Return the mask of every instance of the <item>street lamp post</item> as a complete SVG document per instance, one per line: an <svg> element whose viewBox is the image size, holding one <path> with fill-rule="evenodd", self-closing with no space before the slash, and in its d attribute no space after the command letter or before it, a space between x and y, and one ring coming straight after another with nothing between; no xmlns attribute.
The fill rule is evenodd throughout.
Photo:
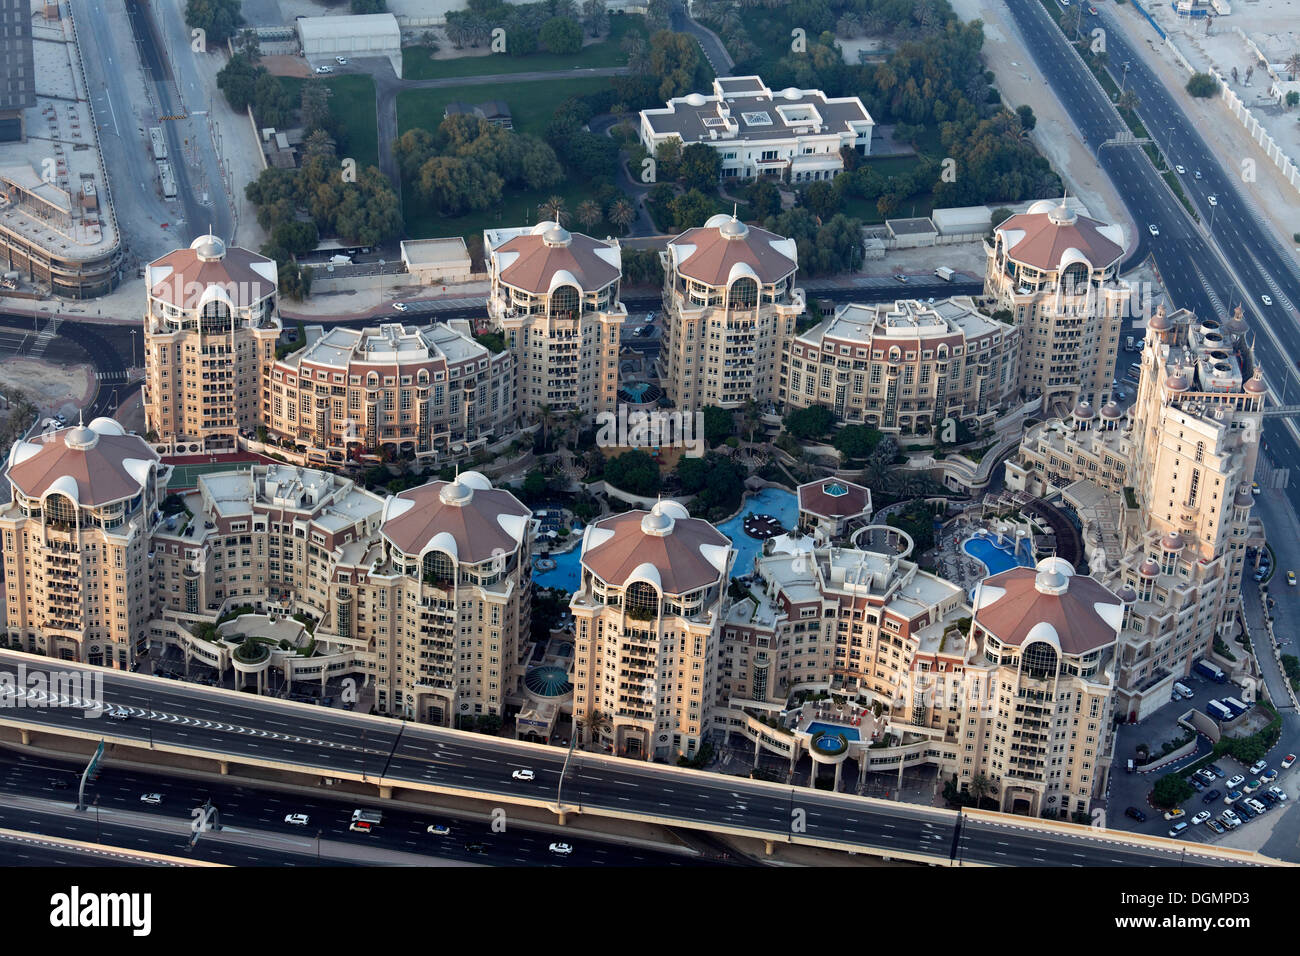
<svg viewBox="0 0 1300 956"><path fill-rule="evenodd" d="M131 362L133 367L139 367L135 365L135 338L138 330L133 329L130 331L132 344L131 349Z"/></svg>
<svg viewBox="0 0 1300 956"><path fill-rule="evenodd" d="M152 723L153 715L151 697L146 697L147 705L146 722L149 735L149 744L151 751L153 748Z"/></svg>
<svg viewBox="0 0 1300 956"><path fill-rule="evenodd" d="M576 721L571 721L570 736L570 743L566 757L557 786L557 796L556 805L557 813L562 812L561 807L562 788L565 776L577 742L577 726Z"/></svg>

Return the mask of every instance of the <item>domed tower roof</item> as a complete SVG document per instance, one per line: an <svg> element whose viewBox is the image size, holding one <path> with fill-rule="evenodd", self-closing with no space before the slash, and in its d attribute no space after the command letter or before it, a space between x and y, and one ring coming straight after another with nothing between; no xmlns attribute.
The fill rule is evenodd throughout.
<svg viewBox="0 0 1300 956"><path fill-rule="evenodd" d="M1140 564L1138 571L1141 576L1148 578L1154 578L1158 576L1160 570L1159 565L1153 560L1148 558Z"/></svg>
<svg viewBox="0 0 1300 956"><path fill-rule="evenodd" d="M1100 416L1104 419L1115 420L1121 418L1123 414L1122 410L1116 402L1112 400L1105 405L1100 411Z"/></svg>
<svg viewBox="0 0 1300 956"><path fill-rule="evenodd" d="M1226 320L1223 327L1225 332L1231 335L1236 336L1245 334L1249 329L1248 323L1245 321L1242 307L1239 304L1233 311L1232 316Z"/></svg>
<svg viewBox="0 0 1300 956"><path fill-rule="evenodd" d="M1072 413L1074 418L1081 420L1091 420L1095 414L1091 405L1087 400L1081 400L1074 408Z"/></svg>
<svg viewBox="0 0 1300 956"><path fill-rule="evenodd" d="M1186 542L1182 535L1177 532L1170 532L1161 539L1161 546L1163 550L1173 552L1181 551L1185 546Z"/></svg>
<svg viewBox="0 0 1300 956"><path fill-rule="evenodd" d="M225 243L212 233L197 237L191 244L190 247L201 261L218 261L224 258L226 251Z"/></svg>
<svg viewBox="0 0 1300 956"><path fill-rule="evenodd" d="M1158 306L1155 314L1150 320L1148 324L1149 328L1156 331L1161 332L1170 331L1172 324L1163 305Z"/></svg>
<svg viewBox="0 0 1300 956"><path fill-rule="evenodd" d="M1047 214L1049 221L1054 225L1072 225L1077 221L1078 217L1077 212L1069 207L1063 198L1061 203L1050 210Z"/></svg>
<svg viewBox="0 0 1300 956"><path fill-rule="evenodd" d="M1244 389L1247 393L1264 395L1267 391L1267 387L1263 381L1262 376L1262 370L1257 368L1253 376L1244 384Z"/></svg>
<svg viewBox="0 0 1300 956"><path fill-rule="evenodd" d="M1117 592L1117 595L1123 604L1131 604L1137 601L1137 593L1133 588L1126 585Z"/></svg>
<svg viewBox="0 0 1300 956"><path fill-rule="evenodd" d="M1179 392L1183 392L1189 390L1189 384L1185 376L1179 373L1175 373L1168 376L1166 380L1166 386L1170 391Z"/></svg>

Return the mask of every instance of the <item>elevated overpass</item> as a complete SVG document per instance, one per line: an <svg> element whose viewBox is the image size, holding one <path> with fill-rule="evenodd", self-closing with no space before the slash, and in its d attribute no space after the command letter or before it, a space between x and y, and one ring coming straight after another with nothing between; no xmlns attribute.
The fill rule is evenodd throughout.
<svg viewBox="0 0 1300 956"><path fill-rule="evenodd" d="M572 812L763 840L770 847L781 842L944 866L1283 865L1257 854L1195 843L1000 814L960 812L815 790L577 752L565 769L566 752L556 748L357 714L0 650L0 686L17 687L0 698L0 724L25 744L56 748L60 742L104 740L120 756L147 749L197 760L220 774L258 767L301 776L305 781L348 780L374 787L380 800L406 790L551 810L563 824ZM61 691L60 675L103 680L94 701ZM117 721L104 716L104 705L126 709L131 718ZM513 770L532 769L534 780L516 780Z"/></svg>

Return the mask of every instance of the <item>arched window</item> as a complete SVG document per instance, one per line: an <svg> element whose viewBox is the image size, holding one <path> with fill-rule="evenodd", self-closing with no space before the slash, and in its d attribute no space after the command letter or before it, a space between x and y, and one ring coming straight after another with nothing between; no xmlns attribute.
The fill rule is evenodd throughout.
<svg viewBox="0 0 1300 956"><path fill-rule="evenodd" d="M577 288L570 285L564 285L557 288L551 295L551 313L553 317L571 318L576 316L580 303L580 296Z"/></svg>
<svg viewBox="0 0 1300 956"><path fill-rule="evenodd" d="M379 377L377 372L372 371L368 373L366 383L368 388L377 388L379 384Z"/></svg>
<svg viewBox="0 0 1300 956"><path fill-rule="evenodd" d="M1061 281L1063 288L1067 291L1073 290L1078 293L1084 292L1088 283L1091 271L1088 265L1084 263L1075 262L1066 267L1061 274Z"/></svg>
<svg viewBox="0 0 1300 956"><path fill-rule="evenodd" d="M69 527L75 526L77 518L77 505L67 496L60 494L54 494L45 499L44 506L46 522Z"/></svg>
<svg viewBox="0 0 1300 956"><path fill-rule="evenodd" d="M1055 677L1058 657L1055 648L1043 641L1035 641L1026 647L1022 655L1022 672L1031 677L1038 679L1050 679Z"/></svg>
<svg viewBox="0 0 1300 956"><path fill-rule="evenodd" d="M659 593L650 583L638 581L628 587L625 598L625 604L629 616L648 619L657 615L659 607Z"/></svg>
<svg viewBox="0 0 1300 956"><path fill-rule="evenodd" d="M446 552L434 550L425 555L422 562L422 574L424 583L438 585L449 584L455 581L455 563L452 557Z"/></svg>
<svg viewBox="0 0 1300 956"><path fill-rule="evenodd" d="M729 304L732 309L752 309L757 306L758 296L758 285L754 279L747 277L742 277L732 284L729 291Z"/></svg>

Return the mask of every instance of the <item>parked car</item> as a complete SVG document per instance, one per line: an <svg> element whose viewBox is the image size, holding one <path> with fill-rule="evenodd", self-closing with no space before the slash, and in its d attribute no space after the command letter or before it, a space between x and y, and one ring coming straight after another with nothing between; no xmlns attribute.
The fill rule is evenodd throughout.
<svg viewBox="0 0 1300 956"><path fill-rule="evenodd" d="M1181 808L1175 808L1164 813L1164 820L1169 821L1178 820L1186 815L1185 811Z"/></svg>
<svg viewBox="0 0 1300 956"><path fill-rule="evenodd" d="M1190 777L1189 782L1195 791L1202 792L1205 790L1205 783L1200 779L1196 777Z"/></svg>
<svg viewBox="0 0 1300 956"><path fill-rule="evenodd" d="M340 56L336 56L336 62L341 65L346 65L348 62L347 58Z"/></svg>
<svg viewBox="0 0 1300 956"><path fill-rule="evenodd" d="M1208 821L1211 817L1211 813L1208 811L1200 811L1190 819L1190 823L1193 825L1199 825Z"/></svg>
<svg viewBox="0 0 1300 956"><path fill-rule="evenodd" d="M1226 781L1226 786L1228 786L1231 790L1236 788L1245 782L1245 776L1240 774L1236 774Z"/></svg>
<svg viewBox="0 0 1300 956"><path fill-rule="evenodd" d="M1189 824L1185 821L1181 821L1174 824L1174 825L1168 832L1168 836L1172 838L1180 837L1189 827Z"/></svg>
<svg viewBox="0 0 1300 956"><path fill-rule="evenodd" d="M1206 768L1201 768L1196 771L1196 775L1207 783L1212 784L1216 778L1212 772Z"/></svg>
<svg viewBox="0 0 1300 956"><path fill-rule="evenodd" d="M1202 800L1203 803L1209 803L1219 799L1222 795L1221 791L1215 789L1209 791L1203 795Z"/></svg>
<svg viewBox="0 0 1300 956"><path fill-rule="evenodd" d="M1261 786L1261 783L1259 779L1252 779L1243 786L1242 789L1246 794L1251 794L1258 790Z"/></svg>
<svg viewBox="0 0 1300 956"><path fill-rule="evenodd" d="M160 805L162 801L162 794L156 793L151 793L141 794L140 801L148 805L155 806Z"/></svg>
<svg viewBox="0 0 1300 956"><path fill-rule="evenodd" d="M897 281L904 283L908 282L908 276L901 274L895 274L894 277Z"/></svg>
<svg viewBox="0 0 1300 956"><path fill-rule="evenodd" d="M1268 769L1259 778L1262 783L1266 785L1274 783L1278 776L1278 771L1274 769Z"/></svg>
<svg viewBox="0 0 1300 956"><path fill-rule="evenodd" d="M285 823L300 826L306 826L309 821L309 815L301 813L293 813L285 816Z"/></svg>
<svg viewBox="0 0 1300 956"><path fill-rule="evenodd" d="M1130 806L1125 811L1125 815L1139 822L1145 822L1147 818L1145 813L1134 806Z"/></svg>
<svg viewBox="0 0 1300 956"><path fill-rule="evenodd" d="M401 312L405 312L409 309L406 303L400 302L395 302L391 305L395 311Z"/></svg>
<svg viewBox="0 0 1300 956"><path fill-rule="evenodd" d="M1240 800L1243 795L1241 791L1234 789L1229 792L1224 798L1224 803L1233 804Z"/></svg>
<svg viewBox="0 0 1300 956"><path fill-rule="evenodd" d="M512 772L511 776L513 780L528 781L533 781L535 778L535 774L533 770L529 769L520 769Z"/></svg>
<svg viewBox="0 0 1300 956"><path fill-rule="evenodd" d="M1297 756L1294 754L1287 754L1281 762L1280 766L1284 769L1288 769L1292 767L1297 760Z"/></svg>
<svg viewBox="0 0 1300 956"><path fill-rule="evenodd" d="M1273 786L1268 792L1276 798L1280 802L1285 802L1288 798L1286 792L1279 787Z"/></svg>
<svg viewBox="0 0 1300 956"><path fill-rule="evenodd" d="M1266 768L1267 764L1265 760L1262 759L1252 764L1248 771L1251 776L1261 773Z"/></svg>
<svg viewBox="0 0 1300 956"><path fill-rule="evenodd" d="M1205 769L1207 769L1216 776L1214 777L1221 779L1225 776L1225 772L1215 764L1211 764Z"/></svg>
<svg viewBox="0 0 1300 956"><path fill-rule="evenodd" d="M1238 802L1234 809L1237 814L1244 822L1252 819L1258 815L1248 803L1245 799Z"/></svg>
<svg viewBox="0 0 1300 956"><path fill-rule="evenodd" d="M1224 834L1226 830L1225 826L1217 820L1212 819L1212 820L1207 821L1206 826L1212 830L1217 834Z"/></svg>
<svg viewBox="0 0 1300 956"><path fill-rule="evenodd" d="M1223 812L1219 818L1224 826L1229 830L1234 829L1241 824L1240 818L1236 814L1229 810Z"/></svg>
<svg viewBox="0 0 1300 956"><path fill-rule="evenodd" d="M315 74L327 74L332 73L332 67L322 65L315 68Z"/></svg>
<svg viewBox="0 0 1300 956"><path fill-rule="evenodd" d="M1258 815L1262 815L1268 811L1270 805L1254 798L1249 798L1246 802Z"/></svg>

